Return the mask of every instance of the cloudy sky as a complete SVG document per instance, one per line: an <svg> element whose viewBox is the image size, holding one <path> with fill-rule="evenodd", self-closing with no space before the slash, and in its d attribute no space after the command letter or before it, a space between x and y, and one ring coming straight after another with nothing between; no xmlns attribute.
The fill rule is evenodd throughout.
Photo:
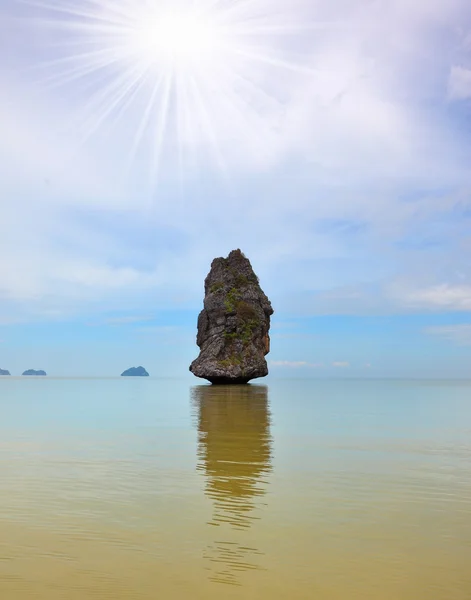
<svg viewBox="0 0 471 600"><path fill-rule="evenodd" d="M204 0L167 3L163 0L96 0L27 2L0 0L0 253L0 366L17 375L27 368L44 368L52 375L113 375L134 364L144 364L153 375L184 375L195 353L196 318L202 304L203 281L212 259L240 247L250 259L274 308L271 361L273 376L355 376L468 377L471 371L471 126L471 6L467 0Z"/></svg>

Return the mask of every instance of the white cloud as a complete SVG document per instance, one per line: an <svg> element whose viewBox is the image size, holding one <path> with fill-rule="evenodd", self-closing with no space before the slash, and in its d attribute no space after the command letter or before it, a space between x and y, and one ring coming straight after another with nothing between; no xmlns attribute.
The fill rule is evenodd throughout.
<svg viewBox="0 0 471 600"><path fill-rule="evenodd" d="M394 278L377 282L356 284L349 286L340 286L325 290L321 290L291 297L286 302L294 307L296 314L308 315L382 315L386 314L462 312L471 311L471 275L470 268L464 273L456 267L459 263L458 259L454 261L455 269L447 267L450 283L429 283L436 277L435 264L425 255L426 260L421 272L415 270L412 255L409 266L412 276L405 278ZM416 284L411 281L412 277L417 279Z"/></svg>
<svg viewBox="0 0 471 600"><path fill-rule="evenodd" d="M131 324L140 323L154 320L155 317L148 315L129 315L125 316L117 317L113 317L105 319L104 323L108 325L115 326Z"/></svg>
<svg viewBox="0 0 471 600"><path fill-rule="evenodd" d="M471 310L471 285L460 285L441 284L428 287L413 289L405 289L395 298L398 302L409 308L420 310L447 311L467 311Z"/></svg>
<svg viewBox="0 0 471 600"><path fill-rule="evenodd" d="M0 181L0 191L4 197L14 196L23 206L27 204L34 208L43 199L47 200L47 205L62 206L72 205L117 208L126 206L126 198L119 186L116 172L112 175L109 162L103 154L97 155L80 144L78 132L64 132L64 125L73 118L58 102L30 83L20 83L7 77L2 72L0 62L0 78L2 89L0 100L0 129L2 133L0 141L0 159L2 163L2 177Z"/></svg>
<svg viewBox="0 0 471 600"><path fill-rule="evenodd" d="M270 365L274 367L281 367L297 369L300 368L323 368L323 363L312 363L305 361L289 361L283 360L285 361L270 361Z"/></svg>
<svg viewBox="0 0 471 600"><path fill-rule="evenodd" d="M317 334L311 333L302 333L298 332L292 333L283 333L285 334L275 332L271 336L272 338L281 339L311 339L316 338L319 336Z"/></svg>
<svg viewBox="0 0 471 600"><path fill-rule="evenodd" d="M189 333L193 336L195 332L192 328L191 331L187 328L179 326L167 326L163 325L161 326L155 325L157 326L144 326L136 328L135 331L136 333L147 334L153 334L169 336L174 336L177 334L187 336Z"/></svg>
<svg viewBox="0 0 471 600"><path fill-rule="evenodd" d="M471 324L455 324L457 325L441 326L433 326L425 328L424 331L427 335L437 336L462 346L471 345Z"/></svg>
<svg viewBox="0 0 471 600"><path fill-rule="evenodd" d="M314 363L306 361L289 361L284 360L280 361L270 361L270 365L273 367L280 367L294 369L306 368L315 369L322 369L326 367L325 363L320 362L318 363ZM335 361L331 363L331 367L336 368L344 369L345 368L350 368L351 364L346 361Z"/></svg>
<svg viewBox="0 0 471 600"><path fill-rule="evenodd" d="M154 273L144 273L132 268L114 268L104 264L95 264L85 258L81 261L67 257L60 257L54 256L48 252L43 252L41 256L13 260L2 265L1 271L2 279L0 283L0 298L22 302L35 301L54 296L58 296L64 299L72 298L84 300L92 298L98 298L105 294L115 293L121 289L143 290L155 286L158 282L158 275Z"/></svg>
<svg viewBox="0 0 471 600"><path fill-rule="evenodd" d="M134 127L124 119L120 134L99 129L91 144L81 146L76 107L89 101L85 87L70 103L65 89L45 88L33 78L18 79L24 71L10 67L16 45L21 39L17 60L35 62L29 37L10 33L11 23L0 25L0 42L6 50L0 54L0 144L2 212L0 230L0 304L4 319L15 320L22 314L58 315L79 313L100 303L108 308L148 311L180 302L198 308L202 299L202 283L212 258L240 245L250 256L267 292L285 312L322 313L469 310L471 304L470 269L465 265L467 252L457 245L465 230L446 229L448 247L430 259L428 252L401 251L395 246L406 235L416 238L421 227L444 230L446 223L470 202L453 194L438 198L435 189L460 188L468 196L470 146L466 134L449 128L447 90L450 98L459 99L469 93L469 72L459 51L469 29L469 8L464 1L393 0L385 4L351 2L338 4L324 0L296 5L321 24L305 45L286 49L292 57L302 52L313 73L292 73L280 78L278 69L262 71L274 95L278 95L282 110L266 120L266 136L248 136L257 143L241 143L236 121L216 122L223 128L222 145L228 167L226 187L212 165L204 164L200 173L184 173L183 183L172 169L162 174L151 211L139 213L149 192L143 178L148 158L143 156L124 187L122 173ZM324 221L349 220L365 228L358 237L326 227ZM120 209L129 210L136 224L130 233ZM153 240L141 245L141 232L154 226ZM456 270L465 274L459 283L451 273ZM171 232L167 239L160 240L162 230ZM285 290L295 292L285 303ZM100 225L90 225L98 213ZM220 100L214 95L211 107Z"/></svg>
<svg viewBox="0 0 471 600"><path fill-rule="evenodd" d="M246 77L255 83L249 87L238 77L234 78L229 65L199 92L208 112L218 150L229 171L263 171L291 157L306 158L335 178L331 170L343 169L349 177L397 175L399 169L410 174L418 168L425 174L422 153L431 153L433 139L445 147L445 138L438 123L426 122L423 112L417 109L413 102L403 103L391 89L392 85L405 91L410 84L407 64L403 63L402 51L408 49L407 60L422 60L422 54L435 43L433 32L437 25L447 26L451 17L457 18L461 2L447 3L447 8L433 9L421 2L406 6L402 0L393 1L379 11L374 4L366 8L362 2L352 2L350 7L333 8L327 0L316 3L278 1L275 8L264 0L256 0L246 5L247 17L252 10L266 11L266 24L282 27L287 23L278 16L286 13L288 21L303 25L295 38L281 35L272 46L273 64L269 66L261 61L245 61L238 67L247 69ZM50 171L52 165L58 178L63 169L58 169L83 134L83 125L78 118L78 111L89 105L93 88L77 104L73 93L76 89L72 83L59 89L62 93L36 85L15 97L32 99L30 105L11 99L4 123L12 133L3 138L14 140L12 148L23 164L34 170ZM82 170L76 161L67 161L66 177L76 177L80 172L84 181L99 178L104 169L112 168L107 179L109 187L120 178L124 155L129 152L129 135L138 125L142 112L138 111L138 118L119 121L111 138L109 128L98 128L87 151L79 147L78 158L87 165ZM197 146L198 156L213 157L215 150L208 141L207 124L190 139ZM302 68L292 70L275 65L279 57L280 64L294 62ZM39 41L58 34L57 30L37 33ZM71 136L58 135L63 123L67 123ZM142 170L133 181L142 185ZM435 60L421 68L436 69ZM69 107L65 108L62 98L69 98ZM91 146L95 153L87 161ZM268 38L261 36L262 48ZM194 120L202 120L198 110ZM20 129L15 137L12 127ZM35 50L32 37L30 52ZM150 154L144 158L148 162L152 160ZM401 40L395 44L387 40ZM191 97L186 101L193 106ZM309 25L316 31L315 37Z"/></svg>
<svg viewBox="0 0 471 600"><path fill-rule="evenodd" d="M462 100L471 98L471 70L460 66L454 66L451 68L448 85L448 95L451 100Z"/></svg>

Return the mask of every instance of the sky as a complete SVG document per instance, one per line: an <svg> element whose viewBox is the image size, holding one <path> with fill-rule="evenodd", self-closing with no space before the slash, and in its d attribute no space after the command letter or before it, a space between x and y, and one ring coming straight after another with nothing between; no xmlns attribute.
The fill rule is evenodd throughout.
<svg viewBox="0 0 471 600"><path fill-rule="evenodd" d="M197 355L195 323L203 302L203 283L212 259L238 247L248 256L275 310L272 322L272 349L268 358L271 377L469 377L471 372L471 136L471 5L465 0L288 0L129 0L28 1L0 0L0 366L15 375L31 367L59 376L113 376L140 363L154 376L188 376L188 365Z"/></svg>

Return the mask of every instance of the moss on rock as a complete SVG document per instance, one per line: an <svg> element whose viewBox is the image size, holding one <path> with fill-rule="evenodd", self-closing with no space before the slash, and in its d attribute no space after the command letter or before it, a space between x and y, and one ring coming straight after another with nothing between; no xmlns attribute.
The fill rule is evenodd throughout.
<svg viewBox="0 0 471 600"><path fill-rule="evenodd" d="M205 378L214 383L223 382L243 383L258 377L266 376L268 372L265 356L269 349L269 338L270 318L273 312L270 302L260 287L258 278L255 274L249 261L239 249L231 252L227 258L218 258L213 261L210 272L206 278L204 308L198 319L198 331L197 342L200 348L200 356L190 365L190 370L198 377Z"/></svg>

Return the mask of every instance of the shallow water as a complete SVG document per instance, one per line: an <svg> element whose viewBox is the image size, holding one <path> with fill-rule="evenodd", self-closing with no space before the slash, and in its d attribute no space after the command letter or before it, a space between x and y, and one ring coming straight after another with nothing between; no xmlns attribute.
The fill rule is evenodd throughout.
<svg viewBox="0 0 471 600"><path fill-rule="evenodd" d="M268 386L217 387L194 385L192 380L125 379L91 380L9 379L0 380L0 596L1 600L67 600L84 599L149 600L157 598L358 600L469 600L471 596L471 383L461 382L270 380Z"/></svg>

